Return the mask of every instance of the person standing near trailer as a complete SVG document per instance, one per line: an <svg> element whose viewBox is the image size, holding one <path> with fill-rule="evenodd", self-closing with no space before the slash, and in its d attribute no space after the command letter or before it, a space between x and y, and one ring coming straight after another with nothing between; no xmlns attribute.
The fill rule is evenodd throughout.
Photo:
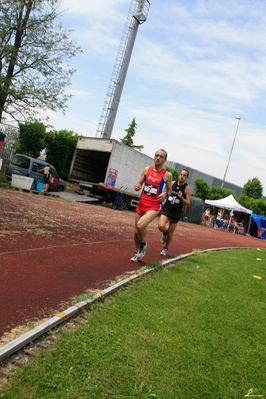
<svg viewBox="0 0 266 399"><path fill-rule="evenodd" d="M38 171L43 171L44 175L44 193L47 193L48 192L50 177L50 165L48 164L41 169Z"/></svg>

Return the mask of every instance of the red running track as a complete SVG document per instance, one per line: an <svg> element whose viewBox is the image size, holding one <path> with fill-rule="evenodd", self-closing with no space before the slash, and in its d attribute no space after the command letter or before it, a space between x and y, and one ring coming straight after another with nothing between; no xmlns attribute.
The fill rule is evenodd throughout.
<svg viewBox="0 0 266 399"><path fill-rule="evenodd" d="M0 230L0 338L13 329L26 323L32 323L44 318L48 318L60 311L64 310L73 303L73 297L86 291L104 289L117 277L133 271L145 265L164 260L159 254L162 248L156 219L148 228L148 247L146 257L138 264L131 262L130 258L135 252L133 241L134 221L134 212L116 210L91 204L74 202L54 197L16 191L0 190L1 215ZM173 242L169 250L170 257L188 253L195 249L204 249L226 247L255 247L266 248L266 242L253 237L242 236L202 226L180 222L177 228Z"/></svg>

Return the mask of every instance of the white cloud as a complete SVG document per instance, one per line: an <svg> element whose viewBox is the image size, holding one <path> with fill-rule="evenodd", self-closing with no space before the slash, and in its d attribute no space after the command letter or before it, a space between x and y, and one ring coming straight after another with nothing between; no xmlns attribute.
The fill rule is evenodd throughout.
<svg viewBox="0 0 266 399"><path fill-rule="evenodd" d="M250 178L257 176L262 182L266 191L264 144L266 117L265 111L266 71L266 19L265 2L260 0L236 0L232 2L228 0L166 0L152 2L147 22L140 26L133 52L112 136L118 139L125 135L125 131L134 116L138 125L135 142L145 146L144 152L151 156L162 146L169 152L169 159L222 178L226 167L236 127L235 116L240 116L241 120L226 179L241 186ZM76 58L74 64L77 70L71 89L75 96L69 103L66 116L53 115L51 119L58 128L68 128L94 137L100 116L131 0L100 0L93 2L65 0L62 9L69 8L64 18L73 29L85 53Z"/></svg>
<svg viewBox="0 0 266 399"><path fill-rule="evenodd" d="M75 96L75 99L85 100L89 98L90 96L91 98L91 93L81 89L70 89L69 92L74 98Z"/></svg>

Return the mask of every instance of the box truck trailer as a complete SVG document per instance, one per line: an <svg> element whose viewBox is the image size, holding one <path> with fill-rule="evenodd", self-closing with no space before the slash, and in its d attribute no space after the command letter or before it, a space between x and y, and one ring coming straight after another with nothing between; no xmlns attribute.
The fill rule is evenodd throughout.
<svg viewBox="0 0 266 399"><path fill-rule="evenodd" d="M69 180L78 182L81 190L89 191L89 196L97 198L99 202L112 203L115 208L124 209L137 206L139 200L140 192L134 191L134 186L138 181L141 173L144 168L153 164L154 160L150 157L133 148L113 139L89 137L79 137L74 153L70 169Z"/></svg>

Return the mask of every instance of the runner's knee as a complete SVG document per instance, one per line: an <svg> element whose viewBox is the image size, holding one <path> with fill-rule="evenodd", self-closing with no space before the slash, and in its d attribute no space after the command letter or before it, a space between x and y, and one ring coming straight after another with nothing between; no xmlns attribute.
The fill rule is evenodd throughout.
<svg viewBox="0 0 266 399"><path fill-rule="evenodd" d="M158 229L160 232L164 232L165 228L164 224L163 224L159 222L158 225Z"/></svg>

